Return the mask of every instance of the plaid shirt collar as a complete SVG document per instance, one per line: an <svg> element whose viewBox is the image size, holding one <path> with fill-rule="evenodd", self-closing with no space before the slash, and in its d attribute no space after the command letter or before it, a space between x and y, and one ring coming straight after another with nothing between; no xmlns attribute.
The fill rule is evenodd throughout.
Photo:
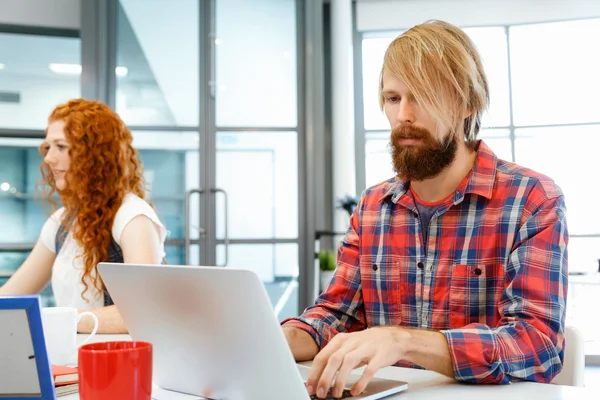
<svg viewBox="0 0 600 400"><path fill-rule="evenodd" d="M454 198L454 204L460 203L464 198L466 194L476 194L489 199L491 198L496 175L497 157L483 140L479 140L477 146L477 154L474 166L466 177L457 188ZM397 203L400 198L408 191L410 181L396 177L395 180L388 183L388 188L384 189L383 195L379 198L379 202L382 202L390 196L393 203Z"/></svg>

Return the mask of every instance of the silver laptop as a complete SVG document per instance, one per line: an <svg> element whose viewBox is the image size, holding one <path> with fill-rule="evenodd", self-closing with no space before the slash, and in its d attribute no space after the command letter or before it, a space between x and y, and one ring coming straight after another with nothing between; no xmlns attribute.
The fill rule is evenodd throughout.
<svg viewBox="0 0 600 400"><path fill-rule="evenodd" d="M266 291L257 274L250 270L236 268L144 265L100 263L97 268L124 320L133 339L147 341L153 343L154 361L153 380L160 388L215 399L240 400L268 399L305 400L309 399L304 383L308 370L296 364L273 310ZM408 385L404 382L375 378L368 386L365 392L354 399L379 399L406 389ZM356 376L347 384L351 385L361 376Z"/></svg>

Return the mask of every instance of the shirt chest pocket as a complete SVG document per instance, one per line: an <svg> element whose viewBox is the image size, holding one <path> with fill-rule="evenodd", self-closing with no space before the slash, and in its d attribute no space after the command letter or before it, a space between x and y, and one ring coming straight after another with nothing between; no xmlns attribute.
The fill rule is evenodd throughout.
<svg viewBox="0 0 600 400"><path fill-rule="evenodd" d="M361 280L365 313L366 321L368 326L397 325L400 323L400 295L399 291L400 281L400 270L397 264L390 260L375 262L370 258L365 257L361 259Z"/></svg>
<svg viewBox="0 0 600 400"><path fill-rule="evenodd" d="M470 265L456 264L452 268L449 296L450 328L460 328L473 323L479 323L494 326L500 318L498 306L504 287L504 268L503 264Z"/></svg>

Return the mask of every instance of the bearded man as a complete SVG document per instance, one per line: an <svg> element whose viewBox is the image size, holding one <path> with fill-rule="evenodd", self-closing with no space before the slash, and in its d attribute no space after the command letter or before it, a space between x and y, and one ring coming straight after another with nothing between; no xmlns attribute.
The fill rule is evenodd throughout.
<svg viewBox="0 0 600 400"><path fill-rule="evenodd" d="M467 383L507 383L518 380L549 382L562 370L567 290L567 231L564 198L560 188L546 176L498 158L483 141L477 139L482 114L489 103L488 84L478 52L468 36L459 28L441 21L430 21L408 30L393 41L386 52L380 80L380 104L391 125L392 162L397 176L365 191L350 221L350 227L338 250L337 269L328 287L301 316L283 322L284 332L296 361L315 359L307 383L308 393L323 398L334 381L333 396L339 397L351 370L366 364L362 378L352 388L353 396L361 392L378 369L391 365L418 367L432 370Z"/></svg>

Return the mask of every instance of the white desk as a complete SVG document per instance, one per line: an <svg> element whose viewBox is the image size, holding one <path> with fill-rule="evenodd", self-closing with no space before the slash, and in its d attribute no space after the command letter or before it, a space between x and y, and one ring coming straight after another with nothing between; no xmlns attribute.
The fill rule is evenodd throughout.
<svg viewBox="0 0 600 400"><path fill-rule="evenodd" d="M463 400L472 399L501 400L534 399L557 400L570 399L583 400L600 398L600 393L588 389L537 383L525 382L514 383L509 385L471 385L461 384L436 372L406 368L388 367L379 371L376 376L383 378L406 381L409 385L408 390L394 396L387 397L386 399L412 400L417 399L445 400L458 399ZM130 340L129 335L96 335L91 342L98 342L118 340ZM80 398L75 394L59 398L66 400L76 400ZM82 341L85 335L79 335L78 342ZM301 364L310 366L312 362L305 362ZM192 399L197 397L185 396ZM355 371L360 374L360 369ZM158 400L163 398L157 397Z"/></svg>
<svg viewBox="0 0 600 400"><path fill-rule="evenodd" d="M579 400L588 399L598 399L600 394L587 389L564 386L526 382L513 383L509 385L475 385L459 384L454 380L439 374L435 372L415 369L394 367L387 367L376 373L376 377L406 381L409 385L408 390L397 395L388 397L385 399L412 400L417 399L464 400L469 399L502 400L541 399L550 400L575 399ZM312 363L301 363L308 366ZM354 372L359 373L360 369Z"/></svg>

